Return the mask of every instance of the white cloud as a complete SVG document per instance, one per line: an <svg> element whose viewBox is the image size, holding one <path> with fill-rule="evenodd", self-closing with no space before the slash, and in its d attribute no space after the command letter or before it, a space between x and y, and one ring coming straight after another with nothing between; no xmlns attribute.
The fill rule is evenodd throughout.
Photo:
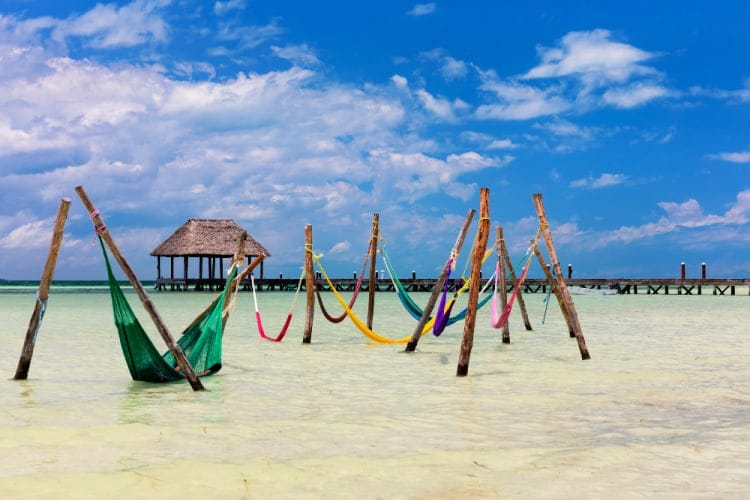
<svg viewBox="0 0 750 500"><path fill-rule="evenodd" d="M49 246L50 238L52 233L53 219L44 219L26 222L16 227L0 239L0 248L7 249L23 249L30 250L42 248Z"/></svg>
<svg viewBox="0 0 750 500"><path fill-rule="evenodd" d="M225 15L233 11L242 10L247 6L245 0L228 0L226 1L219 1L215 2L214 7L214 13L220 16Z"/></svg>
<svg viewBox="0 0 750 500"><path fill-rule="evenodd" d="M440 70L443 77L447 80L454 80L462 78L466 76L468 72L467 64L463 61L457 60L451 57L445 57L443 60L443 64Z"/></svg>
<svg viewBox="0 0 750 500"><path fill-rule="evenodd" d="M302 66L314 66L320 64L320 61L310 47L305 44L298 45L288 45L284 47L272 46L271 49L276 56Z"/></svg>
<svg viewBox="0 0 750 500"><path fill-rule="evenodd" d="M666 214L656 222L652 222L637 226L625 226L597 237L592 243L597 248L614 242L628 243L674 232L682 229L691 230L690 240L709 239L714 243L721 241L735 241L737 237L736 232L723 230L724 226L740 226L750 222L750 190L744 190L737 194L736 201L723 215L705 214L698 201L693 198L681 203L673 202L661 202L657 204ZM704 232L709 230L710 234Z"/></svg>
<svg viewBox="0 0 750 500"><path fill-rule="evenodd" d="M602 97L604 103L613 105L620 108L631 108L642 105L652 100L670 95L669 90L661 86L638 83L630 86L614 88L605 91Z"/></svg>
<svg viewBox="0 0 750 500"><path fill-rule="evenodd" d="M451 102L445 98L435 97L423 89L419 89L415 93L425 109L435 116L445 121L454 121L456 118L455 111L458 109L464 109L465 107L462 101Z"/></svg>
<svg viewBox="0 0 750 500"><path fill-rule="evenodd" d="M81 37L87 40L87 44L92 47L102 49L122 47L130 47L152 41L164 41L167 37L167 24L157 12L164 2L157 2L141 0L136 0L121 7L111 4L98 4L91 10L80 16L58 22L52 37L60 40L70 37Z"/></svg>
<svg viewBox="0 0 750 500"><path fill-rule="evenodd" d="M393 75L390 80L396 87L404 89L408 89L408 80L404 77L400 75Z"/></svg>
<svg viewBox="0 0 750 500"><path fill-rule="evenodd" d="M528 79L560 77L581 74L595 75L599 78L610 81L619 82L625 81L635 74L653 73L652 69L642 66L641 63L653 58L655 55L627 44L610 40L611 34L608 30L598 29L591 31L570 32L563 37L559 46L551 48L543 47L538 47L537 51L542 60L541 64L531 69L523 77Z"/></svg>
<svg viewBox="0 0 750 500"><path fill-rule="evenodd" d="M500 102L480 105L475 112L478 119L523 120L545 116L554 115L570 109L571 104L562 97L556 94L554 89L545 90L522 84L518 82L509 81L487 80L481 86L482 90L493 92Z"/></svg>
<svg viewBox="0 0 750 500"><path fill-rule="evenodd" d="M559 137L572 137L584 140L590 140L594 138L597 132L596 129L588 127L582 127L566 120L559 119L543 124L536 124L535 128L546 130Z"/></svg>
<svg viewBox="0 0 750 500"><path fill-rule="evenodd" d="M332 255L345 253L349 251L352 247L351 243L347 240L346 240L335 243L327 253L327 254Z"/></svg>
<svg viewBox="0 0 750 500"><path fill-rule="evenodd" d="M492 140L487 146L488 149L514 149L520 146L514 143L509 139L500 139L498 140Z"/></svg>
<svg viewBox="0 0 750 500"><path fill-rule="evenodd" d="M598 178L589 177L572 181L569 185L574 188L582 188L597 189L621 184L627 181L628 177L624 174L603 173Z"/></svg>
<svg viewBox="0 0 750 500"><path fill-rule="evenodd" d="M431 14L435 12L437 7L436 3L432 2L431 3L415 4L413 8L407 12L407 15L419 17L417 16L423 16Z"/></svg>
<svg viewBox="0 0 750 500"><path fill-rule="evenodd" d="M275 39L279 38L285 31L279 24L279 19L273 19L268 24L262 25L247 25L239 24L235 21L227 22L220 25L216 35L217 39L222 42L229 42L235 44L232 48L228 47L219 47L215 49L219 52L214 52L215 55L226 55L235 52L239 52L253 49Z"/></svg>
<svg viewBox="0 0 750 500"><path fill-rule="evenodd" d="M710 158L717 159L729 162L736 163L750 163L750 151L745 151L743 152L727 152L709 155Z"/></svg>

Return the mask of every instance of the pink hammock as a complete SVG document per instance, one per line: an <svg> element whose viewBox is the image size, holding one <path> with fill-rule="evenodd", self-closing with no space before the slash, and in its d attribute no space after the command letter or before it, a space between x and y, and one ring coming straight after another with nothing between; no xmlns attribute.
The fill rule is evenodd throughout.
<svg viewBox="0 0 750 500"><path fill-rule="evenodd" d="M304 276L304 270L300 276L295 294L285 321L280 331L276 337L268 336L265 332L262 322L261 316L259 311L254 280L253 273L250 274L255 310L256 323L260 337L269 341L278 342L282 341L290 325L293 315L293 311L301 286L302 280Z"/></svg>

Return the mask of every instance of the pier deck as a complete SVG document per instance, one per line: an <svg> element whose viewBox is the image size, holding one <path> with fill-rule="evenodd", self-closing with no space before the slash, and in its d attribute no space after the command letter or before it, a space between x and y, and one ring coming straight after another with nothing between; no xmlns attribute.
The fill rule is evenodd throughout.
<svg viewBox="0 0 750 500"><path fill-rule="evenodd" d="M619 294L675 295L701 295L707 292L716 295L736 295L738 287L743 287L750 296L750 278L708 278L704 279L654 278L572 278L565 280L568 285L594 289L616 289ZM186 280L174 279L160 279L155 282L156 290L219 290L223 285L223 280L193 279ZM295 291L298 283L298 278L261 278L255 279L256 289L260 292L283 291ZM409 292L432 292L437 280L428 278L405 278L400 281ZM530 278L525 281L522 291L524 293L547 293L551 284L544 279ZM330 280L338 292L354 292L357 282L356 278L338 278ZM395 292L395 287L389 279L378 279L375 285L375 291ZM455 291L464 283L459 279L450 279L449 284L449 291ZM329 286L323 281L319 281L321 291L330 291ZM250 290L250 280L245 280L242 285L242 290ZM369 291L369 284L366 279L362 285L362 291ZM304 279L301 288L305 289Z"/></svg>

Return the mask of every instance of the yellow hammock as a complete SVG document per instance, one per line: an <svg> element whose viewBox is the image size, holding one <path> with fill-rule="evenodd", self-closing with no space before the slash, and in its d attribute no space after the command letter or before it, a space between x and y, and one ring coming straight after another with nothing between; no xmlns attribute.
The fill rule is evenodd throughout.
<svg viewBox="0 0 750 500"><path fill-rule="evenodd" d="M320 261L321 256L311 252L313 258L320 271L337 300L355 325L365 336L379 343L392 344L405 344L411 340L412 334L399 339L392 339L381 335L369 328L367 326L348 305L346 301L336 289L322 265ZM469 278L446 305L444 311L449 311L454 301L468 289L470 285L471 279ZM432 329L435 319L434 315L424 327L420 335L423 336ZM482 263L493 253L493 250L486 250Z"/></svg>

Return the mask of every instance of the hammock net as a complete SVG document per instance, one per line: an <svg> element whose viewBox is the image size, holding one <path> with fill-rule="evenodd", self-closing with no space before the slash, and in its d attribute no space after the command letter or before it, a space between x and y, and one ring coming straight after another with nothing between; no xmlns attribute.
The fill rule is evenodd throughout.
<svg viewBox="0 0 750 500"><path fill-rule="evenodd" d="M124 357L133 380L149 382L165 382L178 380L184 378L171 351L161 354L156 349L135 315L115 277L104 245L100 236L99 240L106 264L115 325L117 330ZM227 293L233 280L237 273L237 266L233 266L223 291L215 302L199 316L184 330L177 343L184 352L195 373L202 376L216 373L221 368L222 362L223 311Z"/></svg>

